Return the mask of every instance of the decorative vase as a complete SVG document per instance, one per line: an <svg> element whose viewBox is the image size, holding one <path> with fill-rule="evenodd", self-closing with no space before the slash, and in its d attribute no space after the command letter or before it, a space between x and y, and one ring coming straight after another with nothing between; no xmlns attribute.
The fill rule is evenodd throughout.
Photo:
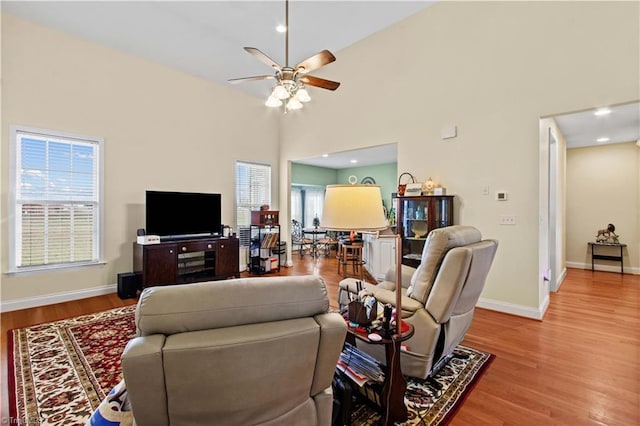
<svg viewBox="0 0 640 426"><path fill-rule="evenodd" d="M435 186L435 184L431 177L429 177L427 181L423 184L423 194L426 195L433 195Z"/></svg>

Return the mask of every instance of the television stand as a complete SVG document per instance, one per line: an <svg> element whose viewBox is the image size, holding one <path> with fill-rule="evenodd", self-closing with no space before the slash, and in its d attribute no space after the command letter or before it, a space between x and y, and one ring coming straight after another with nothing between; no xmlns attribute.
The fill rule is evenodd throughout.
<svg viewBox="0 0 640 426"><path fill-rule="evenodd" d="M240 276L239 265L239 240L235 237L224 238L211 236L207 237L192 237L185 239L162 241L157 244L144 244L133 243L133 269L135 273L141 274L143 288L160 285L169 285L226 279Z"/></svg>
<svg viewBox="0 0 640 426"><path fill-rule="evenodd" d="M190 240L199 240L206 239L219 238L219 234L208 234L204 235L199 235L177 236L160 236L160 242L170 242Z"/></svg>

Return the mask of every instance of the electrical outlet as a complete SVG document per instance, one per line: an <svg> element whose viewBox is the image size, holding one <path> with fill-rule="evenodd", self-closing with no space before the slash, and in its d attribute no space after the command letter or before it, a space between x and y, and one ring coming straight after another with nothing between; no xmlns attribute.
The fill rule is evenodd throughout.
<svg viewBox="0 0 640 426"><path fill-rule="evenodd" d="M502 225L515 225L516 223L516 217L513 215L501 215L500 218L500 222L498 222Z"/></svg>

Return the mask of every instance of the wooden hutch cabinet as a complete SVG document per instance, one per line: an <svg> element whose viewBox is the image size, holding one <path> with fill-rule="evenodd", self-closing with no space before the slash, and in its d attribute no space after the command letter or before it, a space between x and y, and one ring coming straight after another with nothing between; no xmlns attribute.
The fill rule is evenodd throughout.
<svg viewBox="0 0 640 426"><path fill-rule="evenodd" d="M416 267L420 264L420 259L427 236L430 231L437 228L453 225L453 195L438 195L399 197L394 195L393 199L397 214L397 231L402 237L403 258L402 263L409 266Z"/></svg>

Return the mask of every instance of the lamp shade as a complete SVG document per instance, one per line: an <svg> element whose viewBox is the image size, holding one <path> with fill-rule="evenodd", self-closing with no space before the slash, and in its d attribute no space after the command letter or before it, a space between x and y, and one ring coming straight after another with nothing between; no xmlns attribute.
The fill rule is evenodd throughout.
<svg viewBox="0 0 640 426"><path fill-rule="evenodd" d="M289 98L289 92L280 84L278 84L274 89L272 93L272 96L274 96L279 99L282 100Z"/></svg>
<svg viewBox="0 0 640 426"><path fill-rule="evenodd" d="M379 185L359 184L347 184L343 185L327 185L326 190L321 222L323 227L330 230L343 231L373 231L386 229L388 225L384 213L380 189Z"/></svg>
<svg viewBox="0 0 640 426"><path fill-rule="evenodd" d="M278 107L282 105L282 101L280 99L273 95L270 95L265 104L266 106L271 107Z"/></svg>

